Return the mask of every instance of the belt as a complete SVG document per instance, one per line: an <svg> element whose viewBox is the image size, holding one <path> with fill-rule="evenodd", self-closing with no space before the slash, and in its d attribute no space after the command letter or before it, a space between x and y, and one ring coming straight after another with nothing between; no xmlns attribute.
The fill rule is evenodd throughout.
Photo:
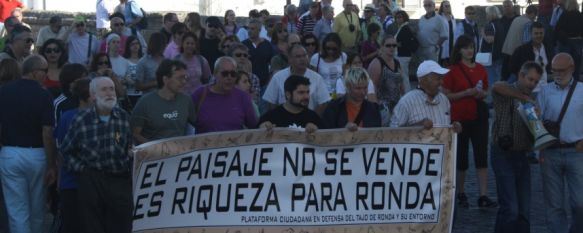
<svg viewBox="0 0 583 233"><path fill-rule="evenodd" d="M549 147L549 149L566 149L575 148L576 144L577 143L559 143L555 144Z"/></svg>

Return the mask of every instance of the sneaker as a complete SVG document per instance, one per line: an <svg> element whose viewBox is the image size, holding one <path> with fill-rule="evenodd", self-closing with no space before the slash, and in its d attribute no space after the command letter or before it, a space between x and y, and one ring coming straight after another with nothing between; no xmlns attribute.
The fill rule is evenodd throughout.
<svg viewBox="0 0 583 233"><path fill-rule="evenodd" d="M467 196L466 197L465 193L458 193L457 198L457 205L461 208L469 208L469 204Z"/></svg>
<svg viewBox="0 0 583 233"><path fill-rule="evenodd" d="M498 205L497 203L486 196L481 196L478 200L478 206L481 208L494 208L498 207Z"/></svg>

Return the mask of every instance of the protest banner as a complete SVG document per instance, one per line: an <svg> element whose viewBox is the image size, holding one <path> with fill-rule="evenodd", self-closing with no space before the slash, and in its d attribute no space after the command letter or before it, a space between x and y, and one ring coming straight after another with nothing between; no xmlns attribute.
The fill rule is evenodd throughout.
<svg viewBox="0 0 583 233"><path fill-rule="evenodd" d="M289 129L277 129L270 133L263 130L236 131L170 139L143 144L134 149L134 232L163 233L195 232L214 233L239 232L243 233L348 232L361 233L384 232L450 232L453 209L455 162L455 135L450 128L435 128L427 131L417 128L396 129L376 128L349 132L344 129L319 131L309 135L301 131Z"/></svg>

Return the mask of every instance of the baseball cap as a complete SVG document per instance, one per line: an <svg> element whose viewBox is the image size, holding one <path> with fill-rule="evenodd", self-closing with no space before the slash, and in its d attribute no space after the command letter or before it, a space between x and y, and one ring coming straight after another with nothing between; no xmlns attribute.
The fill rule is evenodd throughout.
<svg viewBox="0 0 583 233"><path fill-rule="evenodd" d="M84 23L86 22L86 18L84 16L78 15L74 17L73 22L76 23Z"/></svg>
<svg viewBox="0 0 583 233"><path fill-rule="evenodd" d="M367 4L364 9L364 11L374 12L375 10L375 6L372 4Z"/></svg>
<svg viewBox="0 0 583 233"><path fill-rule="evenodd" d="M444 75L449 72L449 69L444 68L439 65L439 64L432 60L427 60L422 62L419 66L417 70L417 78L421 78L431 73L435 73L437 74Z"/></svg>

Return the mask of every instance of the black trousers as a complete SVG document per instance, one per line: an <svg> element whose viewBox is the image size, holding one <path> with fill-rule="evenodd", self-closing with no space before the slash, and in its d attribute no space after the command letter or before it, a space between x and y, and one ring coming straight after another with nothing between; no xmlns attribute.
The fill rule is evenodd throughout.
<svg viewBox="0 0 583 233"><path fill-rule="evenodd" d="M60 203L62 219L60 230L60 233L75 233L80 232L80 219L78 207L78 194L77 189L65 189L60 191Z"/></svg>
<svg viewBox="0 0 583 233"><path fill-rule="evenodd" d="M130 173L124 174L109 174L97 171L89 170L81 172L79 179L78 198L78 204L81 221L81 233L130 233L132 228L132 216L133 206L131 180Z"/></svg>

